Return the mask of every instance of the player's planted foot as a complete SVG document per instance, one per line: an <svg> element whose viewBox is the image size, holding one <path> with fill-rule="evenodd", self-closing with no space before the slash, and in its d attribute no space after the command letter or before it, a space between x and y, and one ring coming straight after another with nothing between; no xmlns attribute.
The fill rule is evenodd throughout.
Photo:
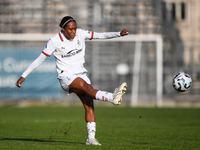
<svg viewBox="0 0 200 150"><path fill-rule="evenodd" d="M98 140L94 138L92 139L87 139L86 144L87 145L100 145L101 147L101 144L97 141Z"/></svg>
<svg viewBox="0 0 200 150"><path fill-rule="evenodd" d="M118 88L116 88L113 94L113 101L111 101L114 105L118 105L121 104L122 100L122 96L125 92L127 87L127 83L126 82L122 83Z"/></svg>

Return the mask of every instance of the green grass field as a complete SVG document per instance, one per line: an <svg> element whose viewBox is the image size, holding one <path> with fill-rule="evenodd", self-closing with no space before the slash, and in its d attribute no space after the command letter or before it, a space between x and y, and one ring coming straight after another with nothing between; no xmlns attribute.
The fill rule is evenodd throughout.
<svg viewBox="0 0 200 150"><path fill-rule="evenodd" d="M25 108L9 107L4 107L0 108L0 149L5 150L7 149L12 150L62 150L66 149L83 150L85 149L90 150L96 149L105 150L127 150L131 149L144 150L152 149L163 150L163 149L170 150L174 149L187 150L200 150L200 109L178 108L134 108L117 106L119 107L95 107L96 114L97 130L96 138L103 146L86 146L85 142L87 138L86 125L84 118L84 109L80 106L73 106L71 107L29 107Z"/></svg>

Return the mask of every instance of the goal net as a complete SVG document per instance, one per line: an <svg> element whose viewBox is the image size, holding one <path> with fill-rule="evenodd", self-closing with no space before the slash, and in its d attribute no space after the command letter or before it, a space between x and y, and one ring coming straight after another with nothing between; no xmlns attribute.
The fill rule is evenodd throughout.
<svg viewBox="0 0 200 150"><path fill-rule="evenodd" d="M155 53L156 54L155 58L156 66L155 74L156 72L156 78L154 79L155 85L157 87L153 88L156 90L156 104L159 108L160 107L162 106L163 80L163 43L162 36L160 35L133 35L133 34L121 38L111 39L109 41L107 40L100 40L102 41L109 42L113 41L114 42L124 42L124 43L128 42L135 43L135 47L132 47L131 51L134 53L133 64L131 69L132 71L132 81L130 105L134 107L135 106L137 106L139 97L138 95L147 95L148 98L148 93L146 93L142 91L143 89L141 88L141 92L139 92L139 88L142 82L141 81L143 76L140 74L144 74L143 73L141 70L141 60L142 58L141 53L142 55L141 51L144 50L142 46L145 43L147 43L147 47L148 47L148 43L152 44L153 42L155 45L155 52L152 53ZM151 48L147 48L147 51L150 51ZM150 52L143 52L147 54L152 52ZM148 72L145 72L145 74L148 74ZM146 66L147 68L149 67L147 66Z"/></svg>

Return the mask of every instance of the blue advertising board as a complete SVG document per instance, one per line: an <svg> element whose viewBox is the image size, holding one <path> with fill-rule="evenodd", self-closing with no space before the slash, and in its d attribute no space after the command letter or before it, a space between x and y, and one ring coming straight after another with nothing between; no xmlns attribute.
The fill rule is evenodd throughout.
<svg viewBox="0 0 200 150"><path fill-rule="evenodd" d="M55 61L53 56L49 57L47 57L40 67L36 68L32 73L27 76L24 83L23 83L21 88L16 87L15 84L22 74L33 61L40 55L41 51L41 50L1 50L0 48L0 100L9 99L17 99L15 100L24 99L52 99L61 98L63 92L58 80L57 77Z"/></svg>

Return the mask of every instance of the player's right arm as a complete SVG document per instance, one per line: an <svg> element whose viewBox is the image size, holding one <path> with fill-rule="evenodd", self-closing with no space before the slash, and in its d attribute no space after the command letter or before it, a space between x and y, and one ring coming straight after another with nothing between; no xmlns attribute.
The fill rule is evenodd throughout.
<svg viewBox="0 0 200 150"><path fill-rule="evenodd" d="M33 71L43 63L46 58L46 57L51 55L55 49L55 47L51 39L50 39L46 45L44 49L37 59L34 61L32 63L24 72L20 78L18 80L15 85L18 87L21 87L23 82L24 82L26 77Z"/></svg>
<svg viewBox="0 0 200 150"><path fill-rule="evenodd" d="M26 77L33 71L43 63L47 56L42 53L41 53L38 58L34 61L32 63L24 72L21 77L20 77L16 83L16 86L21 87L23 82L24 82Z"/></svg>

